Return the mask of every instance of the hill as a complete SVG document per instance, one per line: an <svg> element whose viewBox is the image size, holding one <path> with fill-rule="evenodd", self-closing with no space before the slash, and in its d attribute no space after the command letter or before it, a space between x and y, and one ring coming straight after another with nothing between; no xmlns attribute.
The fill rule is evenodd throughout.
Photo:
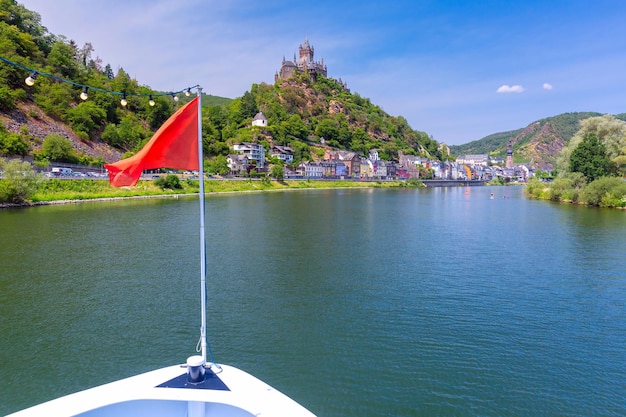
<svg viewBox="0 0 626 417"><path fill-rule="evenodd" d="M51 34L40 23L40 16L12 0L5 0L0 5L0 84L0 156L20 156L42 161L55 161L99 164L116 160L125 154L136 152L174 111L177 105L169 93L159 92L132 79L121 67L115 72L97 56L89 43L80 46L64 37ZM368 100L346 90L344 84L322 76L312 80L307 73L297 73L273 85L254 85L237 99L208 96L203 97L203 140L206 155L211 158L228 155L232 144L245 141L261 141L268 146L275 144L290 145L296 152L296 161L315 159L327 148L348 149L365 155L375 147L383 159L396 159L399 151L439 158L439 145L426 133L413 130L402 116L392 117ZM73 149L60 154L49 152L46 142L49 135L55 135L55 144L65 146L68 141ZM269 126L262 131L251 126L252 119L259 110L267 115ZM32 86L26 86L23 81L33 71L40 73ZM119 105L122 91L127 101L127 105ZM83 101L80 96L85 88L89 97ZM188 99L180 94L180 103ZM149 95L154 103L147 105Z"/></svg>
<svg viewBox="0 0 626 417"><path fill-rule="evenodd" d="M232 137L237 141L254 140L267 140L270 145L287 145L298 151L299 160L316 159L326 149L350 150L366 156L373 149L377 149L382 159L389 160L397 159L399 151L409 154L439 157L439 145L424 132L413 130L402 116L395 117L386 113L378 106L356 93L349 92L341 82L318 74L313 80L307 73L298 73L272 85L267 84L253 85L252 89L235 102L239 107L240 114L244 117L242 126ZM268 127L259 132L248 130L252 115L259 110L268 118Z"/></svg>
<svg viewBox="0 0 626 417"><path fill-rule="evenodd" d="M514 153L514 162L519 163L527 163L534 168L552 169L561 150L578 130L580 121L592 117L600 116L602 113L590 112L576 112L574 113L566 113L536 121L523 128L507 132L492 134L482 139L470 142L466 144L450 147L451 154L456 156L464 154L488 154L495 157L505 157L509 142L511 142ZM619 119L626 120L626 113L614 116Z"/></svg>
<svg viewBox="0 0 626 417"><path fill-rule="evenodd" d="M39 15L13 0L0 1L0 122L0 156L18 156L45 164L49 161L67 162L96 165L117 160L125 153L133 152L140 148L175 110L178 105L169 92L163 92L141 85L120 67L115 74L109 64L104 65L89 43L80 46L64 37L49 33L42 23ZM232 99L203 94L203 106L228 106ZM128 100L126 106L119 103L122 95ZM27 86L24 81L27 77L33 81ZM184 94L179 94L182 103L186 98Z"/></svg>

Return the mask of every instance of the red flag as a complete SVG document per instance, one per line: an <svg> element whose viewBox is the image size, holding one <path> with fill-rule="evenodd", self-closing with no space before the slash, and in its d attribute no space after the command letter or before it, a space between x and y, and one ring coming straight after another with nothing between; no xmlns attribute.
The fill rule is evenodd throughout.
<svg viewBox="0 0 626 417"><path fill-rule="evenodd" d="M186 170L198 170L198 106L199 99L198 96L181 108L164 123L145 146L137 153L131 157L124 159L112 164L103 165L108 171L111 185L115 187L130 186L136 185L143 170L161 168L168 168Z"/></svg>

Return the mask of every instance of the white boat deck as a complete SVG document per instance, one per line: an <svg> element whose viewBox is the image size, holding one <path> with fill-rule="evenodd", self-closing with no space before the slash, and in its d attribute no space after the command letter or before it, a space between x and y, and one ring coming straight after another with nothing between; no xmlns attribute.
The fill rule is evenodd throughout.
<svg viewBox="0 0 626 417"><path fill-rule="evenodd" d="M101 417L115 416L119 417L148 415L154 417L168 416L199 417L223 416L225 417L256 416L315 417L312 413L285 395L251 375L231 366L220 365L222 371L216 370L216 376L206 376L210 379L219 378L211 388L196 386L183 388L159 387L167 382L186 374L187 370L185 365L175 365L142 374L93 388L53 400L12 414L6 417L52 416L59 417L68 416ZM220 389L220 380L228 389Z"/></svg>

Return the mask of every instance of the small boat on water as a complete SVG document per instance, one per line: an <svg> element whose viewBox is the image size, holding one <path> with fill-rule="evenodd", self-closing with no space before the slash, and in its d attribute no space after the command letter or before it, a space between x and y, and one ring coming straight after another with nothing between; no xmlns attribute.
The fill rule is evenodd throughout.
<svg viewBox="0 0 626 417"><path fill-rule="evenodd" d="M114 177L124 185L134 177L136 183L143 169L147 169L145 162L151 157L149 144L157 148L159 161L164 161L163 153L171 149L180 150L180 141L187 145L196 143L195 164L186 154L183 164L176 166L181 160L178 155L173 159L167 159L166 167L178 169L197 169L199 173L199 182L201 253L201 328L197 351L202 354L190 356L184 364L177 364L120 380L61 397L11 414L6 417L32 417L36 416L65 417L73 416L90 417L121 417L140 416L163 417L169 416L192 417L243 417L247 416L280 417L316 417L311 412L287 396L253 376L234 367L207 361L206 320L206 257L204 223L204 177L202 161L201 89L198 85L198 97L180 109L164 124L165 130L159 129L148 144L136 156L120 161L109 169L110 182L115 186ZM172 146L172 140L179 142Z"/></svg>

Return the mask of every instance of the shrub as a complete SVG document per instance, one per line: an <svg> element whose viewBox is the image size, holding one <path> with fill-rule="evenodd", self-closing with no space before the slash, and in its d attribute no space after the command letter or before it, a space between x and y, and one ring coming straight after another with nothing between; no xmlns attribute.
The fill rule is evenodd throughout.
<svg viewBox="0 0 626 417"><path fill-rule="evenodd" d="M572 201L578 201L579 192L586 186L586 179L584 175L580 173L567 173L555 179L551 185L549 193L550 199L554 201L563 201L567 200Z"/></svg>
<svg viewBox="0 0 626 417"><path fill-rule="evenodd" d="M14 203L18 204L27 201L35 191L40 179L32 169L31 165L27 162L16 160L7 161L0 158L0 171L3 171L2 179L0 179L0 203Z"/></svg>
<svg viewBox="0 0 626 417"><path fill-rule="evenodd" d="M525 191L527 195L537 198L545 198L547 193L549 192L549 186L537 178L533 177L527 183Z"/></svg>
<svg viewBox="0 0 626 417"><path fill-rule="evenodd" d="M29 146L25 138L21 135L0 130L0 155L21 155L23 156L28 154Z"/></svg>
<svg viewBox="0 0 626 417"><path fill-rule="evenodd" d="M58 134L54 133L46 136L43 142L41 152L41 156L48 158L52 161L68 162L73 163L77 162L78 159L75 153L72 142L68 139Z"/></svg>
<svg viewBox="0 0 626 417"><path fill-rule="evenodd" d="M616 177L601 177L587 185L581 194L581 201L593 206L610 207L619 207L623 206L623 201L626 196L626 182L620 178Z"/></svg>
<svg viewBox="0 0 626 417"><path fill-rule="evenodd" d="M162 177L156 180L155 179L155 184L162 189L167 189L174 190L183 188L180 180L178 176L174 175L167 175L166 177Z"/></svg>

